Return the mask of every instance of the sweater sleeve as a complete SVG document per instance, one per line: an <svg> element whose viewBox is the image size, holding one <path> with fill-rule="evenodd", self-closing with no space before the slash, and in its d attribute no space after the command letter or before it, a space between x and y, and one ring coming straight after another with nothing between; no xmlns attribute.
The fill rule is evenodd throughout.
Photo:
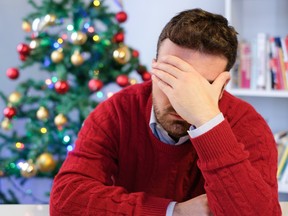
<svg viewBox="0 0 288 216"><path fill-rule="evenodd" d="M205 179L205 189L207 194L209 206L215 216L228 216L226 215L241 216L280 216L281 212L278 200L278 191L276 175L277 167L277 153L276 144L269 128L264 119L254 111L249 110L248 112L232 124L225 120L206 133L195 138L191 138L192 143L196 150L199 157L198 164Z"/></svg>
<svg viewBox="0 0 288 216"><path fill-rule="evenodd" d="M50 201L50 216L80 215L82 216L91 215L99 216L103 215L107 216L112 215L137 215L164 216L166 212L167 207L171 200L162 198L154 197L142 192L128 193L126 189L119 186L115 186L114 178L117 174L118 170L117 161L117 137L119 137L116 121L112 120L116 112L111 111L111 106L98 105L97 112L93 112L86 120L79 133L76 143L75 149L69 153L59 172L55 178L52 189Z"/></svg>

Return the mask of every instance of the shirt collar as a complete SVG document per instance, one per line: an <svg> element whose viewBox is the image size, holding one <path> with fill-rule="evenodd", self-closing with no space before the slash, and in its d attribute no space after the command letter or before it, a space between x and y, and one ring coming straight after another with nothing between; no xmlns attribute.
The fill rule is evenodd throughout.
<svg viewBox="0 0 288 216"><path fill-rule="evenodd" d="M169 135L165 130L157 121L154 110L154 107L152 106L150 117L149 126L152 131L153 134L160 140L165 143L173 145L179 145L184 143L189 139L189 135L184 136L179 139L178 142L175 142Z"/></svg>

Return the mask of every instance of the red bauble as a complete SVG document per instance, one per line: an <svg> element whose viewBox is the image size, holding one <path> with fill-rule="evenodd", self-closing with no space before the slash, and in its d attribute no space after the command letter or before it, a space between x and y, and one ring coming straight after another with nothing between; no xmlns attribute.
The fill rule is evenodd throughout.
<svg viewBox="0 0 288 216"><path fill-rule="evenodd" d="M9 77L11 79L17 79L19 76L19 70L16 68L11 68L7 69L6 73L7 77Z"/></svg>
<svg viewBox="0 0 288 216"><path fill-rule="evenodd" d="M114 36L114 40L116 43L120 43L124 41L124 33L122 32L118 32L120 33L116 33Z"/></svg>
<svg viewBox="0 0 288 216"><path fill-rule="evenodd" d="M129 85L129 79L127 75L120 75L116 78L116 82L119 86L124 87Z"/></svg>
<svg viewBox="0 0 288 216"><path fill-rule="evenodd" d="M139 52L137 50L133 50L132 55L133 57L138 58L139 56Z"/></svg>
<svg viewBox="0 0 288 216"><path fill-rule="evenodd" d="M16 114L16 109L13 107L6 107L3 112L4 116L8 118L9 119L13 118Z"/></svg>
<svg viewBox="0 0 288 216"><path fill-rule="evenodd" d="M120 23L122 23L126 21L127 19L127 13L123 11L121 11L117 13L115 17L116 17L116 20Z"/></svg>
<svg viewBox="0 0 288 216"><path fill-rule="evenodd" d="M143 81L149 81L151 78L151 74L149 72L145 71L144 74L143 72L141 76Z"/></svg>
<svg viewBox="0 0 288 216"><path fill-rule="evenodd" d="M57 81L55 84L55 91L60 94L65 94L69 89L69 85L67 81Z"/></svg>
<svg viewBox="0 0 288 216"><path fill-rule="evenodd" d="M19 57L21 61L26 61L27 57L27 55L19 54Z"/></svg>
<svg viewBox="0 0 288 216"><path fill-rule="evenodd" d="M26 56L29 55L30 51L30 48L27 44L21 43L17 46L17 49L18 53Z"/></svg>
<svg viewBox="0 0 288 216"><path fill-rule="evenodd" d="M93 92L99 91L103 86L103 82L101 80L97 79L91 79L88 84L89 89Z"/></svg>

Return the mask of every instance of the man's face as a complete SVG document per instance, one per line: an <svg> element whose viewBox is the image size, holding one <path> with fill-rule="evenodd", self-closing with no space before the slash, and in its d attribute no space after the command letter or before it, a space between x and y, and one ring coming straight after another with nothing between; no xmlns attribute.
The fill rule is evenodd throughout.
<svg viewBox="0 0 288 216"><path fill-rule="evenodd" d="M158 57L159 61L161 61L161 57L168 55L173 55L178 57L187 62L191 65L205 78L211 82L215 80L218 75L224 71L227 64L227 59L221 56L211 55L200 53L187 48L183 48L175 44L168 39L167 39L162 42L159 50ZM156 119L169 134L173 138L177 139L187 134L190 124L181 118L176 112L170 103L167 97L158 87L154 82L153 84L152 93L153 99L153 103ZM189 100L189 96L187 94L187 100ZM185 94L185 92L182 93Z"/></svg>

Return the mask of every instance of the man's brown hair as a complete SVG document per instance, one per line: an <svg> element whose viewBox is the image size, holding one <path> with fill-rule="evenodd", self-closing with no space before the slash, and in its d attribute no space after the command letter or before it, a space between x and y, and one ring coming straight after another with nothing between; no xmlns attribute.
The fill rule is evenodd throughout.
<svg viewBox="0 0 288 216"><path fill-rule="evenodd" d="M227 58L228 62L225 70L230 70L234 64L236 59L238 43L237 37L237 33L233 27L228 25L227 19L221 15L211 13L201 9L197 8L195 9L187 10L180 13L172 18L166 25L163 29L159 37L157 45L157 53L156 58L158 57L158 53L162 42L167 38L171 40L174 43L182 47L189 48L203 53L215 55L221 55Z"/></svg>

